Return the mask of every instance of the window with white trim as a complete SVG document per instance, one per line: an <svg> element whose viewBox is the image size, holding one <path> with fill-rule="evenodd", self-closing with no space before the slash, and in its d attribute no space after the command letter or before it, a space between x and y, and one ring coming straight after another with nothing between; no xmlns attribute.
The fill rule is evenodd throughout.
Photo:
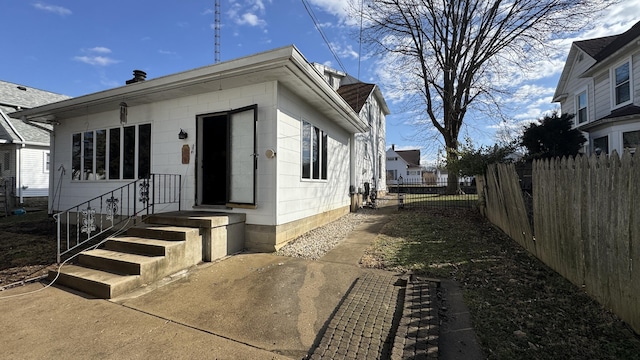
<svg viewBox="0 0 640 360"><path fill-rule="evenodd" d="M302 137L302 179L308 179L327 180L327 143L328 137L326 133L318 128L303 120Z"/></svg>
<svg viewBox="0 0 640 360"><path fill-rule="evenodd" d="M631 93L632 86L631 61L629 60L613 68L611 72L612 82L612 90L613 108L624 106L632 102Z"/></svg>
<svg viewBox="0 0 640 360"><path fill-rule="evenodd" d="M137 125L73 133L72 138L72 180L124 180L149 177L150 173L151 145L151 124L146 124Z"/></svg>
<svg viewBox="0 0 640 360"><path fill-rule="evenodd" d="M587 91L585 90L576 95L575 99L576 111L576 120L577 124L581 124L588 121L588 102Z"/></svg>

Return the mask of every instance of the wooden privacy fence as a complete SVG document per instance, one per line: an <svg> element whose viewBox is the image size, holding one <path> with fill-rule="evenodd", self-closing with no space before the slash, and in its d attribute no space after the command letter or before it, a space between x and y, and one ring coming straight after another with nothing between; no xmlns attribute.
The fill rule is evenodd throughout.
<svg viewBox="0 0 640 360"><path fill-rule="evenodd" d="M533 233L528 218L514 165L491 165L478 187L487 218L538 258L577 286L583 286L586 292L629 324L636 332L640 333L640 188L640 158L625 153L620 159L615 152L609 156L578 157L535 161L533 165Z"/></svg>

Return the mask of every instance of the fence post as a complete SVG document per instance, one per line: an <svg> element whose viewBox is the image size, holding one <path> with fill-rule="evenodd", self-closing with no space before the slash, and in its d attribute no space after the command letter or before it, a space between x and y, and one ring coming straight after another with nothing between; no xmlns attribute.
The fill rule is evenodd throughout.
<svg viewBox="0 0 640 360"><path fill-rule="evenodd" d="M401 194L401 186L403 183L403 177L401 176L399 176L397 180L398 188L398 209L403 209L404 207L404 196L405 195Z"/></svg>

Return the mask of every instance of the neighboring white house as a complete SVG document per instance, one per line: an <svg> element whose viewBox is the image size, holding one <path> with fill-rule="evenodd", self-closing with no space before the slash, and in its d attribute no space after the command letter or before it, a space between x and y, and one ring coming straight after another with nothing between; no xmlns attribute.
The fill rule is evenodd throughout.
<svg viewBox="0 0 640 360"><path fill-rule="evenodd" d="M273 251L304 232L327 223L347 213L351 205L350 190L359 180L350 176L358 171L352 159L362 156L355 153L356 134L370 131L369 126L293 45L258 54L149 80L138 73L128 85L18 112L11 116L28 120L54 124L55 138L52 153L53 169L65 169L65 174L52 170L50 186L59 188L60 197L56 200L56 210L63 210L149 174L182 174L181 209L246 214L245 243L249 250Z"/></svg>
<svg viewBox="0 0 640 360"><path fill-rule="evenodd" d="M375 189L380 193L386 192L386 165L384 160L386 145L385 141L386 133L386 116L390 112L378 86L374 84L364 83L349 75L318 63L313 64L321 72L329 83L347 102L359 115L361 119L369 125L370 131L355 134L351 152L352 172L351 177L354 187L353 191L362 192L365 187L365 183L369 183L370 189Z"/></svg>
<svg viewBox="0 0 640 360"><path fill-rule="evenodd" d="M421 184L423 168L420 164L420 150L395 150L395 145L394 145L386 151L386 154L387 184L397 184L401 176L404 184Z"/></svg>
<svg viewBox="0 0 640 360"><path fill-rule="evenodd" d="M26 109L69 98L70 97L0 80L0 182L3 188L6 184L9 197L5 198L4 187L1 201L3 206L6 200L10 208L21 206L46 206L49 190L49 174L51 169L49 147L50 140L49 135L52 127L48 125L25 123L19 120L13 119L6 115L18 110ZM2 205L1 213L6 210Z"/></svg>
<svg viewBox="0 0 640 360"><path fill-rule="evenodd" d="M584 132L589 142L582 151L586 153L599 153L608 154L615 150L620 154L626 149L634 153L640 145L640 45L640 21L629 30L618 35L573 42L552 101L560 103L562 113L575 114L574 127Z"/></svg>

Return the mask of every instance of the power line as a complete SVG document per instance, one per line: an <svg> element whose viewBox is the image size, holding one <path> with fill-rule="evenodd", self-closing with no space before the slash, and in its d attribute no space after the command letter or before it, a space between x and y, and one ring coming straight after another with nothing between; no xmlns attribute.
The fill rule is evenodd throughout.
<svg viewBox="0 0 640 360"><path fill-rule="evenodd" d="M317 30L318 31L336 60L343 72L347 72L344 66L336 53L333 48L331 44L319 25L317 18L313 12L310 6L308 5L306 0L301 0L307 12L311 18Z"/></svg>

